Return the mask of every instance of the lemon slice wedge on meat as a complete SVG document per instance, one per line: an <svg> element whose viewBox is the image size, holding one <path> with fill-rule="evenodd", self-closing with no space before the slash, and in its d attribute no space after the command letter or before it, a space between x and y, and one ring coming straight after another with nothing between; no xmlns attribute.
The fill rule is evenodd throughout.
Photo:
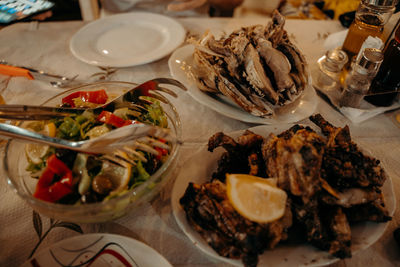
<svg viewBox="0 0 400 267"><path fill-rule="evenodd" d="M286 192L276 186L276 179L267 179L244 174L227 174L226 176L227 192L228 198L231 203L237 212L249 220L260 223L268 223L276 220L280 218L284 215L286 206L287 196Z"/></svg>
<svg viewBox="0 0 400 267"><path fill-rule="evenodd" d="M51 146L33 143L30 143L25 146L25 151L28 158L32 163L36 164L40 164L43 160L43 158L47 153L50 147ZM44 125L43 130L38 133L40 133L48 136L53 137L56 135L56 127L54 123L51 122Z"/></svg>

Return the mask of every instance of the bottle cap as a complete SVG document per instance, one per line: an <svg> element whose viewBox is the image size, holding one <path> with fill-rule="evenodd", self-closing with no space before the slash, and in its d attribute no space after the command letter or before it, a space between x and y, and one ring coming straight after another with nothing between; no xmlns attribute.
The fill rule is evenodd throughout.
<svg viewBox="0 0 400 267"><path fill-rule="evenodd" d="M367 5L371 5L384 7L395 6L397 2L397 0L362 0L363 3Z"/></svg>
<svg viewBox="0 0 400 267"><path fill-rule="evenodd" d="M382 52L380 49L372 48L365 48L358 62L358 65L365 69L368 73L376 72L379 68L382 62L384 57Z"/></svg>

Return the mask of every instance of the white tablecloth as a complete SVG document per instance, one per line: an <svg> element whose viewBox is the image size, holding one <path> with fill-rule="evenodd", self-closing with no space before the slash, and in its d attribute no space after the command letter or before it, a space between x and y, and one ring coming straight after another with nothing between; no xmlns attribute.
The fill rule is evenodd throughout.
<svg viewBox="0 0 400 267"><path fill-rule="evenodd" d="M11 63L33 67L68 76L79 74L79 79L89 79L92 74L99 72L99 68L88 65L74 58L69 49L69 40L78 29L83 26L84 22L69 22L43 23L23 23L10 26L0 30L0 58ZM145 205L141 210L109 223L80 225L84 233L105 232L120 234L141 240L159 252L174 266L225 266L225 264L211 260L194 246L178 227L173 217L169 200L169 189L153 203ZM17 266L26 260L38 241L32 222L32 210L9 188L2 174L0 185L0 266ZM333 124L339 126L349 124L353 136L364 143L374 147L374 155L386 163L386 170L393 180L395 191L400 193L400 129L393 121L390 114L383 114L360 124L352 124L320 98L317 111ZM198 103L186 93L179 91L179 97L171 100L176 107L181 117L184 143L179 163L180 167L213 134L218 131L230 132L256 126L225 117ZM324 21L288 20L285 26L291 37L305 54L312 70L315 69L315 61L324 53L323 42L328 34L343 30L338 22ZM395 243L392 234L400 219L400 214L397 210L385 233L379 241L368 249L359 252L351 258L337 262L332 266L400 266L400 249ZM33 81L22 78L10 78L0 75L0 95L9 103L39 104L49 97L58 93L60 89L54 88L40 81ZM201 34L208 29L228 32L243 26L267 22L268 18L225 19L221 18L187 18L179 20L190 34ZM137 82L141 82L154 77L170 77L167 61L167 57L152 63L140 66L120 69L110 79ZM65 228L54 228L48 235L38 250L67 237L80 234ZM42 217L43 229L47 229L50 222L48 218Z"/></svg>

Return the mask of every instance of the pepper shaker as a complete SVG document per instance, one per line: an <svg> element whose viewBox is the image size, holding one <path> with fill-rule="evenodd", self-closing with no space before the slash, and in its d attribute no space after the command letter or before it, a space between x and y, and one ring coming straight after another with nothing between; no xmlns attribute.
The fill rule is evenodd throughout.
<svg viewBox="0 0 400 267"><path fill-rule="evenodd" d="M360 106L361 101L367 93L371 84L372 79L375 77L383 60L383 54L381 50L374 48L366 48L362 53L362 55L353 65L351 70L347 76L345 81L344 90L340 98L339 102L340 106L344 106L356 108Z"/></svg>

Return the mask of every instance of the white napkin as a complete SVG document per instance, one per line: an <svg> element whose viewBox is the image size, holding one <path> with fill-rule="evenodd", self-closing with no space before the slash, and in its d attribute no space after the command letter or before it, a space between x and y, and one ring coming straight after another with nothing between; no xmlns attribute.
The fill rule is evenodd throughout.
<svg viewBox="0 0 400 267"><path fill-rule="evenodd" d="M388 107L376 107L368 109L360 109L349 107L340 107L339 109L341 113L353 122L356 123L360 123L364 121L374 117L387 111L388 111L400 108L400 103L396 103ZM363 100L363 102L367 103L367 102Z"/></svg>

